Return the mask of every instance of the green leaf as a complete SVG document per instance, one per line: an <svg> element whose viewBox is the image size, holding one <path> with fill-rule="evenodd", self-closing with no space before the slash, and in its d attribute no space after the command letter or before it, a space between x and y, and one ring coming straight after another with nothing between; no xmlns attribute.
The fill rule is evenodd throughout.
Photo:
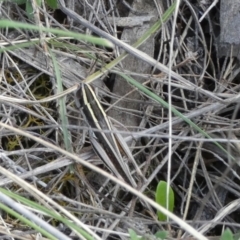
<svg viewBox="0 0 240 240"><path fill-rule="evenodd" d="M32 19L33 17L34 10L33 9L32 4L30 0L26 0L26 6L25 10L29 19ZM42 0L36 0L37 5L40 6L41 6L41 4Z"/></svg>
<svg viewBox="0 0 240 240"><path fill-rule="evenodd" d="M30 1L26 1L26 6L25 10L29 19L32 19L33 17L33 9L32 5Z"/></svg>
<svg viewBox="0 0 240 240"><path fill-rule="evenodd" d="M156 191L155 197L155 201L160 205L165 208L169 207L168 208L168 210L171 212L173 212L174 204L174 193L171 187L169 187L169 194L167 197L167 186L168 184L164 181L160 181L158 184ZM159 221L165 221L167 220L167 216L161 212L159 210L157 213ZM168 205L167 203L168 200Z"/></svg>
<svg viewBox="0 0 240 240"><path fill-rule="evenodd" d="M240 231L238 231L234 234L233 239L235 240L239 240L240 238Z"/></svg>
<svg viewBox="0 0 240 240"><path fill-rule="evenodd" d="M55 10L58 6L57 0L46 0L46 4L51 8Z"/></svg>
<svg viewBox="0 0 240 240"><path fill-rule="evenodd" d="M167 238L168 232L166 231L158 231L155 235L156 238L163 240Z"/></svg>
<svg viewBox="0 0 240 240"><path fill-rule="evenodd" d="M128 230L130 237L130 239L133 240L139 240L140 239L137 235L135 231L131 229Z"/></svg>
<svg viewBox="0 0 240 240"><path fill-rule="evenodd" d="M221 240L234 240L233 235L233 234L230 229L227 228L223 233L220 239Z"/></svg>
<svg viewBox="0 0 240 240"><path fill-rule="evenodd" d="M12 1L19 5L24 4L25 4L27 0L16 0Z"/></svg>

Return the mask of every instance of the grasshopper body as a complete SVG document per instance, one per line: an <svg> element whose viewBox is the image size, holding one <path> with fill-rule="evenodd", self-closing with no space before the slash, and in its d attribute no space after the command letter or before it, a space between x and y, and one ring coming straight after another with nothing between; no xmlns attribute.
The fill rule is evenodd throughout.
<svg viewBox="0 0 240 240"><path fill-rule="evenodd" d="M136 187L136 184L131 174L127 164L124 161L119 149L119 145L115 136L112 132L113 131L111 123L108 118L96 96L91 86L87 84L82 84L82 86L77 90L76 95L76 105L81 111L89 127L90 135L90 140L94 149L96 153L101 159L111 172L117 177L125 181L131 185L131 186ZM129 150L128 153L129 156Z"/></svg>

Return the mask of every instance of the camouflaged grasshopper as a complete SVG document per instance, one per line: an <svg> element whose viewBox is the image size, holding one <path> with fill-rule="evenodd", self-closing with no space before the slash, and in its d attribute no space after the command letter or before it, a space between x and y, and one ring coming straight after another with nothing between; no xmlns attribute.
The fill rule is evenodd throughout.
<svg viewBox="0 0 240 240"><path fill-rule="evenodd" d="M117 177L125 181L131 185L131 186L136 187L137 185L131 173L127 164L123 158L124 154L133 164L139 175L142 175L127 145L123 139L120 134L113 134L114 129L109 119L97 98L91 86L83 83L77 91L75 95L76 99L76 105L81 111L89 128L89 135L91 143L96 153L111 172Z"/></svg>

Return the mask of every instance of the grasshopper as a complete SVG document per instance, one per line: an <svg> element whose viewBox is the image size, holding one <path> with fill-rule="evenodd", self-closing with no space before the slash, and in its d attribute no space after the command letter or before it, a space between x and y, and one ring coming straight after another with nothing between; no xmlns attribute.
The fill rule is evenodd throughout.
<svg viewBox="0 0 240 240"><path fill-rule="evenodd" d="M113 134L114 129L109 119L101 105L92 87L88 84L82 83L80 87L76 92L75 97L76 101L76 105L80 110L89 128L90 133L89 135L91 143L95 152L100 158L109 170L118 178L125 181L134 187L137 187L137 184L132 176L127 164L124 160L121 152L133 163L139 175L142 175L127 145L124 141L120 134Z"/></svg>

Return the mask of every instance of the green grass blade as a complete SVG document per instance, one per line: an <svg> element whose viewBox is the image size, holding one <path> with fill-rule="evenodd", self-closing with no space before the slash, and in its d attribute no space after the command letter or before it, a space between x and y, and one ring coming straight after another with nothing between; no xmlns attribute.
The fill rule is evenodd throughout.
<svg viewBox="0 0 240 240"><path fill-rule="evenodd" d="M63 223L70 228L74 230L84 237L89 240L93 240L93 237L85 231L77 226L77 225L67 219L63 216L51 210L50 210L43 206L33 201L21 196L14 193L5 189L1 188L0 187L0 192L1 192L15 200L24 204L34 209L36 209L36 211L39 211Z"/></svg>
<svg viewBox="0 0 240 240"><path fill-rule="evenodd" d="M40 233L41 233L45 236L52 240L56 240L58 239L54 237L54 236L50 234L45 230L37 225L20 214L19 214L15 211L12 209L1 203L0 204L0 209L4 210L5 211L9 214L18 219L22 222L24 223L33 229L34 229Z"/></svg>
<svg viewBox="0 0 240 240"><path fill-rule="evenodd" d="M72 150L71 137L69 132L67 128L67 126L69 126L67 115L66 104L66 97L65 97L58 99L59 109L59 113L61 121L61 125L64 138L64 143L67 151L72 152L73 152ZM57 92L58 94L63 92L63 84L59 68L58 64L54 55L49 48L49 52L52 58L53 65L57 82Z"/></svg>
<svg viewBox="0 0 240 240"><path fill-rule="evenodd" d="M22 48L29 47L38 43L40 43L40 42L39 38L38 40L35 40L27 42L16 44L9 46L4 46L1 48L0 49L0 53L2 53L6 51L9 51L18 49Z"/></svg>
<svg viewBox="0 0 240 240"><path fill-rule="evenodd" d="M112 48L113 46L113 44L109 41L105 39L82 34L69 31L62 30L58 29L42 27L37 26L30 24L13 21L5 20L0 20L0 28L5 28L24 29L40 31L45 32L50 32L50 33L58 35L58 36L71 37L78 40L82 40L87 42L101 46L109 47Z"/></svg>
<svg viewBox="0 0 240 240"><path fill-rule="evenodd" d="M141 84L131 77L119 72L115 72L118 74L128 82L132 85L137 88L142 92L144 93L149 97L159 103L164 107L168 109L169 109L170 105L158 96L149 90ZM211 136L204 131L193 122L172 106L171 105L171 110L174 115L179 117L184 120L187 124L200 133L205 137L209 139L212 139ZM215 145L216 145L224 152L233 160L235 160L235 158L231 155L229 154L227 150L222 147L218 142L214 141Z"/></svg>

